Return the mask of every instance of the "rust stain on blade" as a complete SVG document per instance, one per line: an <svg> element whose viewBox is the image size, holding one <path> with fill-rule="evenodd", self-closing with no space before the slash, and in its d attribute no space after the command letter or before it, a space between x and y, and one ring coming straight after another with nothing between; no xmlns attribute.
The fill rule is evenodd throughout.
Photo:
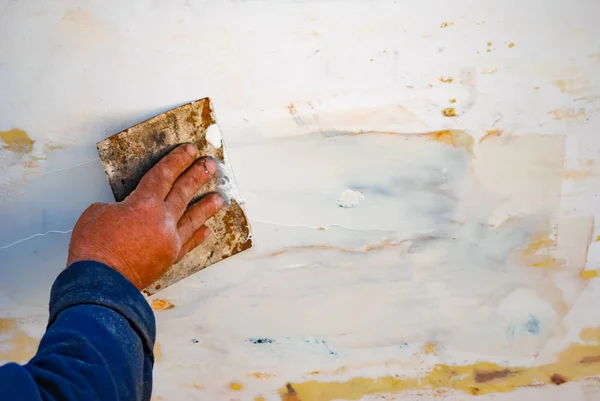
<svg viewBox="0 0 600 401"><path fill-rule="evenodd" d="M198 147L200 156L211 156L225 165L225 159L222 146L215 148L206 139L207 128L216 123L209 98L204 98L168 111L114 135L98 143L97 147L116 201L122 201L133 191L145 173L164 156L181 143L193 143ZM228 206L224 207L206 224L211 230L213 234L203 243L170 268L160 279L144 290L146 294L150 295L198 271L251 247L250 230L245 214L238 203L233 198ZM220 172L214 176L209 183L204 186L198 197L217 190L218 183L225 178L231 181L234 177L223 177Z"/></svg>

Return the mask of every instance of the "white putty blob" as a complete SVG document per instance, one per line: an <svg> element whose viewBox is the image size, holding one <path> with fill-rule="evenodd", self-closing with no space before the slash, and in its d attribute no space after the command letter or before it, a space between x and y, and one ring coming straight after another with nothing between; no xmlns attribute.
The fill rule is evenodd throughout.
<svg viewBox="0 0 600 401"><path fill-rule="evenodd" d="M222 135L220 130L217 124L212 124L207 128L206 135L205 134L206 139L213 147L219 149L222 145Z"/></svg>
<svg viewBox="0 0 600 401"><path fill-rule="evenodd" d="M352 208L358 205L364 197L362 193L358 191L347 189L339 196L338 203L339 207L346 208Z"/></svg>

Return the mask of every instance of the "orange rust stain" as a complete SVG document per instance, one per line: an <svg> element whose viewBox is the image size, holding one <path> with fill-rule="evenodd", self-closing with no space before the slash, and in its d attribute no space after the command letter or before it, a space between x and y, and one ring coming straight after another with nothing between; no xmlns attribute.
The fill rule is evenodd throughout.
<svg viewBox="0 0 600 401"><path fill-rule="evenodd" d="M229 388L233 391L240 391L243 389L243 385L241 383L237 382L232 382L229 384Z"/></svg>
<svg viewBox="0 0 600 401"><path fill-rule="evenodd" d="M289 112L291 115L295 115L297 112L296 108L295 107L294 103L290 103L287 107Z"/></svg>
<svg viewBox="0 0 600 401"><path fill-rule="evenodd" d="M442 110L442 114L446 117L455 117L457 116L456 112L454 108L446 108Z"/></svg>
<svg viewBox="0 0 600 401"><path fill-rule="evenodd" d="M490 75L496 73L498 70L498 68L484 68L486 69L482 70L481 74Z"/></svg>
<svg viewBox="0 0 600 401"><path fill-rule="evenodd" d="M463 148L471 152L473 144L473 138L469 135L463 131L453 130L443 130L429 133L423 134L426 138L441 142L451 146L459 148Z"/></svg>
<svg viewBox="0 0 600 401"><path fill-rule="evenodd" d="M451 83L455 80L451 77L440 77L439 80L440 82L447 83Z"/></svg>
<svg viewBox="0 0 600 401"><path fill-rule="evenodd" d="M490 130L487 130L485 135L481 138L479 142L493 138L499 137L502 133L502 131L498 129L494 129Z"/></svg>
<svg viewBox="0 0 600 401"><path fill-rule="evenodd" d="M515 43L514 42L510 42L508 45L509 48L513 48L515 47Z"/></svg>
<svg viewBox="0 0 600 401"><path fill-rule="evenodd" d="M153 311L161 311L171 309L175 307L171 302L165 299L154 299L156 300L152 300L150 305Z"/></svg>
<svg viewBox="0 0 600 401"><path fill-rule="evenodd" d="M359 400L368 396L377 396L385 398L408 391L431 391L436 394L452 390L472 395L479 395L511 392L519 388L537 386L560 385L569 381L575 381L600 374L600 345L597 340L600 335L600 329L584 329L581 335L595 344L574 343L558 354L555 362L539 366L509 367L487 362L482 362L466 365L449 365L437 364L427 373L419 377L386 376L377 378L365 377L356 377L343 382L311 380L299 383L287 383L284 388L278 389L282 401L308 401Z"/></svg>
<svg viewBox="0 0 600 401"><path fill-rule="evenodd" d="M411 89L413 89L415 87L411 85L407 85L406 88Z"/></svg>
<svg viewBox="0 0 600 401"><path fill-rule="evenodd" d="M598 271L596 270L582 270L580 273L580 277L584 279L592 279L597 277L598 275Z"/></svg>
<svg viewBox="0 0 600 401"><path fill-rule="evenodd" d="M18 320L13 318L0 318L0 335L2 335L2 340L0 340L0 360L17 362L18 363L24 363L28 361L34 356L40 340L30 336L20 329Z"/></svg>
<svg viewBox="0 0 600 401"><path fill-rule="evenodd" d="M34 142L27 134L24 130L19 129L15 128L7 131L0 131L0 139L6 144L2 147L9 151L17 153L29 153L32 151Z"/></svg>
<svg viewBox="0 0 600 401"><path fill-rule="evenodd" d="M162 350L160 344L157 342L156 342L153 350L154 358L155 362L160 362L158 361L162 360L163 356Z"/></svg>
<svg viewBox="0 0 600 401"><path fill-rule="evenodd" d="M454 22L442 22L440 28L445 28L451 26L455 25L454 24Z"/></svg>
<svg viewBox="0 0 600 401"><path fill-rule="evenodd" d="M589 170L567 170L563 172L563 179L568 180L578 181L579 180L584 180L594 175L593 171Z"/></svg>
<svg viewBox="0 0 600 401"><path fill-rule="evenodd" d="M265 379L275 377L276 375L272 373L260 372L255 372L248 375L249 377L253 377L259 379Z"/></svg>
<svg viewBox="0 0 600 401"><path fill-rule="evenodd" d="M585 112L582 110L577 111L573 109L554 109L556 110L551 110L548 114L555 120L557 120L576 119L585 115Z"/></svg>

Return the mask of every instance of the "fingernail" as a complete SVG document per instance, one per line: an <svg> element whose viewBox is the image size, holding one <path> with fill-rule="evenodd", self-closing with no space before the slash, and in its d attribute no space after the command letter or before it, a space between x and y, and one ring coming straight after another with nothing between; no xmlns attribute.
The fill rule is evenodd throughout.
<svg viewBox="0 0 600 401"><path fill-rule="evenodd" d="M204 159L204 165L208 173L213 174L217 171L218 167L216 162L211 158L208 157Z"/></svg>
<svg viewBox="0 0 600 401"><path fill-rule="evenodd" d="M209 227L204 227L204 237L206 237L210 235L212 231L211 230Z"/></svg>
<svg viewBox="0 0 600 401"><path fill-rule="evenodd" d="M192 156L192 157L196 157L198 150L196 146L192 144L186 144L185 147L186 152Z"/></svg>
<svg viewBox="0 0 600 401"><path fill-rule="evenodd" d="M225 201L223 197L219 195L216 195L214 201L218 208L222 207L224 205Z"/></svg>

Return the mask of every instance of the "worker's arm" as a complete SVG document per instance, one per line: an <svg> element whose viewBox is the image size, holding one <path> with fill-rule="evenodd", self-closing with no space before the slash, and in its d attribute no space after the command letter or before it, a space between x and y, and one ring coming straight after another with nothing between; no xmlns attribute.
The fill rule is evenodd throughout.
<svg viewBox="0 0 600 401"><path fill-rule="evenodd" d="M197 150L193 145L184 145L176 149L163 159L143 178L135 191L124 202L109 204L94 204L83 213L74 228L69 250L68 267L56 280L51 291L48 328L33 359L24 366L13 363L0 367L0 400L84 400L89 401L150 400L152 385L153 348L155 337L155 325L153 313L140 291L160 277L170 266L203 241L210 232L203 224L223 205L223 198L212 193L189 207L189 202L217 169L215 161L206 157L195 162Z"/></svg>

